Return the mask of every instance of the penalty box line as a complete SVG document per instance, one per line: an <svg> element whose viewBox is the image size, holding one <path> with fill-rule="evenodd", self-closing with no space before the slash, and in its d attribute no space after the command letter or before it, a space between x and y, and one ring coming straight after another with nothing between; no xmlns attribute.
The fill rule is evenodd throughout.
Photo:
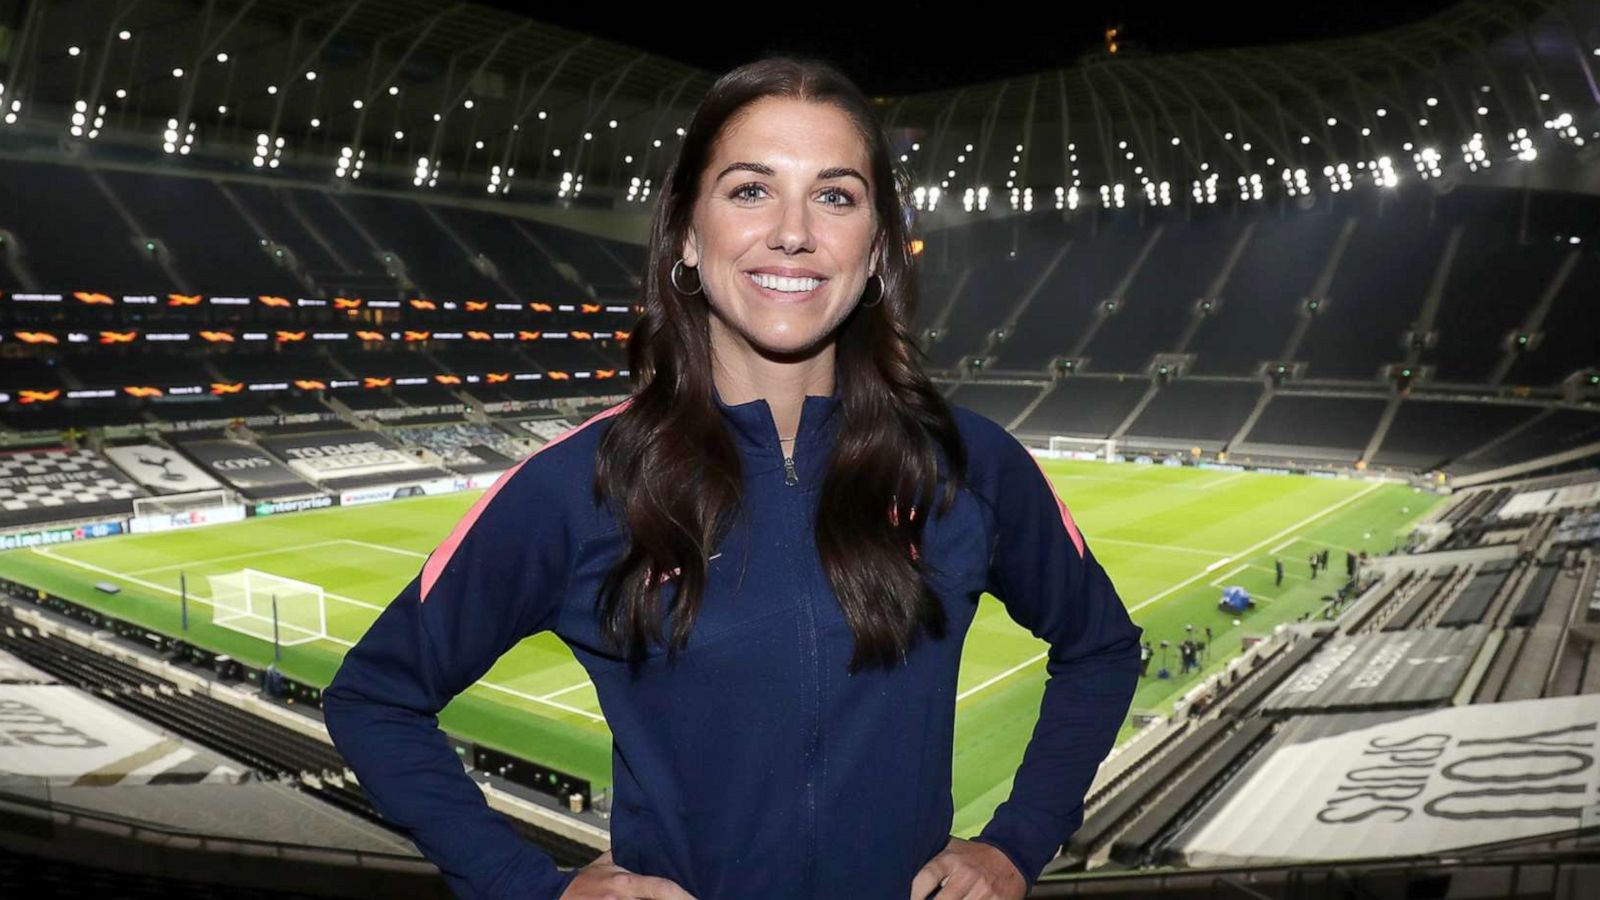
<svg viewBox="0 0 1600 900"><path fill-rule="evenodd" d="M1235 559L1249 555L1259 548L1334 512L1382 487L1382 483L1374 483L1366 488L1303 519L1247 547L1230 558ZM1048 657L1048 651L1037 654L1017 664L973 687L958 694L956 699L958 703L1027 667ZM1151 605L1200 578L1204 577L1220 565L1226 564L1229 559L1224 559L1157 594L1127 609L1130 614Z"/></svg>
<svg viewBox="0 0 1600 900"><path fill-rule="evenodd" d="M31 547L31 551L58 562L74 566L132 583L153 591L177 596L181 593L176 589L101 566L54 553L50 547ZM480 680L477 685L530 702L548 706L598 722L604 722L604 717L596 713L548 699L549 696L566 692L582 685L576 685L542 696L534 695L492 682ZM379 606L339 595L324 592L324 596L354 605L381 612L385 607ZM315 639L340 645L346 648L353 647L355 642L331 636L322 636ZM209 606L214 606L208 598L190 596L192 601Z"/></svg>

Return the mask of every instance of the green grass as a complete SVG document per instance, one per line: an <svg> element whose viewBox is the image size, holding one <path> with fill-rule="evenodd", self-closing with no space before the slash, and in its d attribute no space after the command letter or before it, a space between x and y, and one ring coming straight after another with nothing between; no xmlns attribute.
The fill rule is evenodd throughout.
<svg viewBox="0 0 1600 900"><path fill-rule="evenodd" d="M1275 625L1322 610L1322 595L1334 591L1342 578L1344 549L1382 554L1441 498L1403 485L1167 467L1048 460L1045 465L1089 543L1152 644L1182 641L1186 624L1212 628L1215 642L1204 670L1168 679L1147 678L1136 695L1134 709L1164 712L1189 688L1239 652L1242 637L1269 634ZM188 639L260 666L272 661L272 644L211 624L210 608L193 598L210 596L204 575L253 568L322 585L328 596L328 631L339 638L286 647L278 667L291 677L320 685L329 682L344 652L419 569L424 558L477 497L476 492L391 502L378 506L314 511L192 530L112 538L0 553L0 574L156 629L179 633L179 569L186 573L191 600ZM587 778L598 788L610 784L610 735L585 672L554 633L529 637L441 713L441 724L457 734ZM985 594L966 642L960 674L954 764L955 835L975 835L1006 795L1036 720L1044 682L1044 644L1013 622L997 599ZM1221 585L1243 584L1259 602L1238 627L1216 607ZM1321 546L1330 548L1330 571L1312 582L1306 556ZM1279 550L1287 568L1283 586L1273 584L1272 550ZM116 581L124 590L113 597L91 587L99 580ZM1168 664L1175 674L1179 661L1174 648Z"/></svg>

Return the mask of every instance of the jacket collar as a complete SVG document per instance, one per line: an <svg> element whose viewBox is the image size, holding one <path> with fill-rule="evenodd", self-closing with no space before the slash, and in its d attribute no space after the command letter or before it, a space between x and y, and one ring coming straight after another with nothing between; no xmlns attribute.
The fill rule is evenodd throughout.
<svg viewBox="0 0 1600 900"><path fill-rule="evenodd" d="M753 455L783 459L783 448L770 406L763 397L739 404L727 404L713 383L713 393L717 407L728 424L730 433L739 446ZM816 456L801 452L808 448L824 447L832 443L839 419L836 414L841 395L839 379L836 374L833 392L829 395L806 395L803 401L793 454L798 458Z"/></svg>

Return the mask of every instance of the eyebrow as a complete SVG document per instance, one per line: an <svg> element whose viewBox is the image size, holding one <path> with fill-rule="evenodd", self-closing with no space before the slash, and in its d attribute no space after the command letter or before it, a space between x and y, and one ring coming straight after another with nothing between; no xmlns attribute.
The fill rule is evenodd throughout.
<svg viewBox="0 0 1600 900"><path fill-rule="evenodd" d="M718 173L713 183L717 182L730 173L736 171L748 171L770 177L775 174L771 167L759 162L747 162L742 161L732 163ZM825 168L819 171L817 176L818 180L827 180L844 177L853 177L861 181L864 188L870 187L866 178L858 171L850 167L837 166Z"/></svg>

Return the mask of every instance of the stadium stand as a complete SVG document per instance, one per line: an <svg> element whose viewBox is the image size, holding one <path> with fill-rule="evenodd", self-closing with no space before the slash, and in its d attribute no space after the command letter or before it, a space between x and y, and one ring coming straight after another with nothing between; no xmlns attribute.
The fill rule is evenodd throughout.
<svg viewBox="0 0 1600 900"><path fill-rule="evenodd" d="M27 525L48 521L96 516L113 516L131 511L133 498L146 495L145 491L94 450L58 448L49 450L0 452L0 519L7 527Z"/></svg>

